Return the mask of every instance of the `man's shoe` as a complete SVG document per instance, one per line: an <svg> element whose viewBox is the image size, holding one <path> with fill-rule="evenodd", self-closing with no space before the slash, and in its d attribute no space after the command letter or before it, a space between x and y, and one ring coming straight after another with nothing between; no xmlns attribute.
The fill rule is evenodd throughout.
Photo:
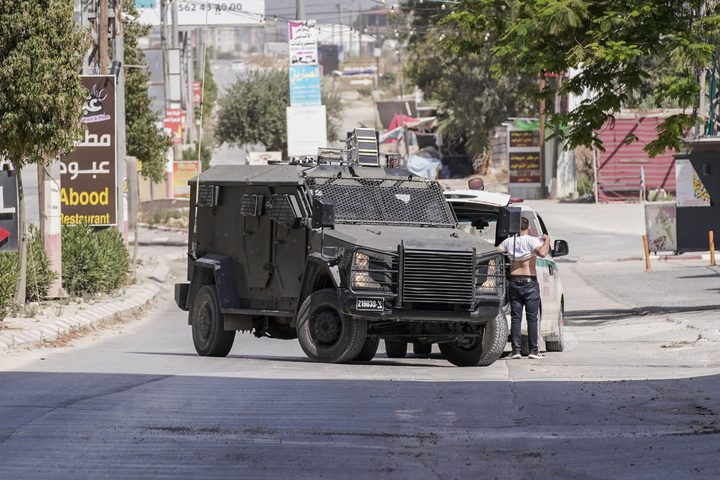
<svg viewBox="0 0 720 480"><path fill-rule="evenodd" d="M537 352L533 352L528 355L528 358L533 359L542 359L546 358L544 354Z"/></svg>
<svg viewBox="0 0 720 480"><path fill-rule="evenodd" d="M514 352L516 353L512 353L508 358L509 359L521 359L522 357L520 353L518 352Z"/></svg>

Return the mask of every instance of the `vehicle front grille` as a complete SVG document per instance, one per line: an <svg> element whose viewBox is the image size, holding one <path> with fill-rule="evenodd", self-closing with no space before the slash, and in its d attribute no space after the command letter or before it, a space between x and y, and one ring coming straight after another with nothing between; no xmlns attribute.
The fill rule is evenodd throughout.
<svg viewBox="0 0 720 480"><path fill-rule="evenodd" d="M462 305L470 306L474 298L475 279L474 256L473 251L461 252L454 252L410 249L405 249L403 254L402 269L402 303L436 303Z"/></svg>

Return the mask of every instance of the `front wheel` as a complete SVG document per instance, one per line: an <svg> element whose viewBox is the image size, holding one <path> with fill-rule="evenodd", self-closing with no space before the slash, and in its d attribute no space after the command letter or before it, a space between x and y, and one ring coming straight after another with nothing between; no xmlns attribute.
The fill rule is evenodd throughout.
<svg viewBox="0 0 720 480"><path fill-rule="evenodd" d="M316 361L335 363L347 362L356 358L360 353L365 343L367 335L367 321L362 319L355 319L342 315L339 309L337 295L335 289L324 289L313 293L304 301L299 310L297 332L300 346L309 358Z"/></svg>
<svg viewBox="0 0 720 480"><path fill-rule="evenodd" d="M482 328L482 336L448 343L440 343L439 346L441 351L446 357L449 362L457 366L488 366L494 363L502 355L507 341L508 333L507 322L503 313L501 311L494 319L490 321Z"/></svg>
<svg viewBox="0 0 720 480"><path fill-rule="evenodd" d="M224 331L224 320L221 313L215 285L204 285L193 300L190 313L193 342L197 353L202 356L225 357L231 351L236 331Z"/></svg>

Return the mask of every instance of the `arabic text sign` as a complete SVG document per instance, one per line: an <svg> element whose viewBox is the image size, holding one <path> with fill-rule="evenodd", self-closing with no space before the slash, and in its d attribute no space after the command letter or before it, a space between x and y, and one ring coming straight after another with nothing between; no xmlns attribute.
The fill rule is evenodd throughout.
<svg viewBox="0 0 720 480"><path fill-rule="evenodd" d="M163 126L170 131L173 145L182 143L183 127L186 119L184 111L180 108L166 108L166 115L163 121Z"/></svg>
<svg viewBox="0 0 720 480"><path fill-rule="evenodd" d="M523 130L515 130L509 132L509 145L511 148L520 147L518 148L527 147L539 147L539 130L531 130L527 131Z"/></svg>
<svg viewBox="0 0 720 480"><path fill-rule="evenodd" d="M82 121L85 127L85 134L75 145L75 149L60 163L61 181L61 214L62 224L86 224L100 226L116 224L116 128L115 77L108 75L103 76L82 76L81 81L87 92Z"/></svg>
<svg viewBox="0 0 720 480"><path fill-rule="evenodd" d="M510 183L540 183L540 152L509 152L509 161Z"/></svg>
<svg viewBox="0 0 720 480"><path fill-rule="evenodd" d="M15 251L19 248L17 243L19 227L19 221L17 209L18 202L17 193L17 180L14 170L6 171L0 169L0 252Z"/></svg>
<svg viewBox="0 0 720 480"><path fill-rule="evenodd" d="M245 0L241 1L225 0L213 0L206 3L204 0L179 0L178 7L178 26L203 26L207 23L212 26L259 25L265 13L265 0ZM140 23L155 26L161 26L161 8L159 0L136 0L136 6L138 10ZM171 16L168 7L167 24L171 23Z"/></svg>
<svg viewBox="0 0 720 480"><path fill-rule="evenodd" d="M322 105L321 94L321 82L320 67L317 65L298 65L296 66L291 66L289 70L290 102L292 106L313 105Z"/></svg>
<svg viewBox="0 0 720 480"><path fill-rule="evenodd" d="M288 33L289 61L291 66L298 65L318 65L317 30L315 26L309 25L304 22L297 21L295 22L288 22Z"/></svg>
<svg viewBox="0 0 720 480"><path fill-rule="evenodd" d="M190 192L189 180L198 175L198 160L193 161L179 161L173 162L173 184L174 196L177 198L189 198Z"/></svg>

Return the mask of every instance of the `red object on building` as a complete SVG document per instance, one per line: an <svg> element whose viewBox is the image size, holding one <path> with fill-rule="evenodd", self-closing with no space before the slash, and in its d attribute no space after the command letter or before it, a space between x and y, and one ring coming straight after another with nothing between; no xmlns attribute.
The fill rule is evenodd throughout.
<svg viewBox="0 0 720 480"><path fill-rule="evenodd" d="M8 240L10 236L10 232L2 228L0 228L0 246L4 245Z"/></svg>
<svg viewBox="0 0 720 480"><path fill-rule="evenodd" d="M668 192L675 193L675 165L673 152L669 151L652 158L642 149L657 137L657 126L665 119L661 117L640 117L638 118L618 118L613 122L609 122L602 128L600 135L605 151L598 151L598 169L597 174L598 200L602 202L633 200L639 199L641 187L641 167L644 171L645 191L661 188ZM638 138L630 144L624 143L628 135L633 135Z"/></svg>
<svg viewBox="0 0 720 480"><path fill-rule="evenodd" d="M182 143L183 126L185 121L185 112L180 108L168 108L166 111L166 115L163 122L163 126L171 132L173 145Z"/></svg>
<svg viewBox="0 0 720 480"><path fill-rule="evenodd" d="M199 106L201 102L202 98L202 87L201 82L197 81L196 81L192 83L193 97L193 105L195 106Z"/></svg>

